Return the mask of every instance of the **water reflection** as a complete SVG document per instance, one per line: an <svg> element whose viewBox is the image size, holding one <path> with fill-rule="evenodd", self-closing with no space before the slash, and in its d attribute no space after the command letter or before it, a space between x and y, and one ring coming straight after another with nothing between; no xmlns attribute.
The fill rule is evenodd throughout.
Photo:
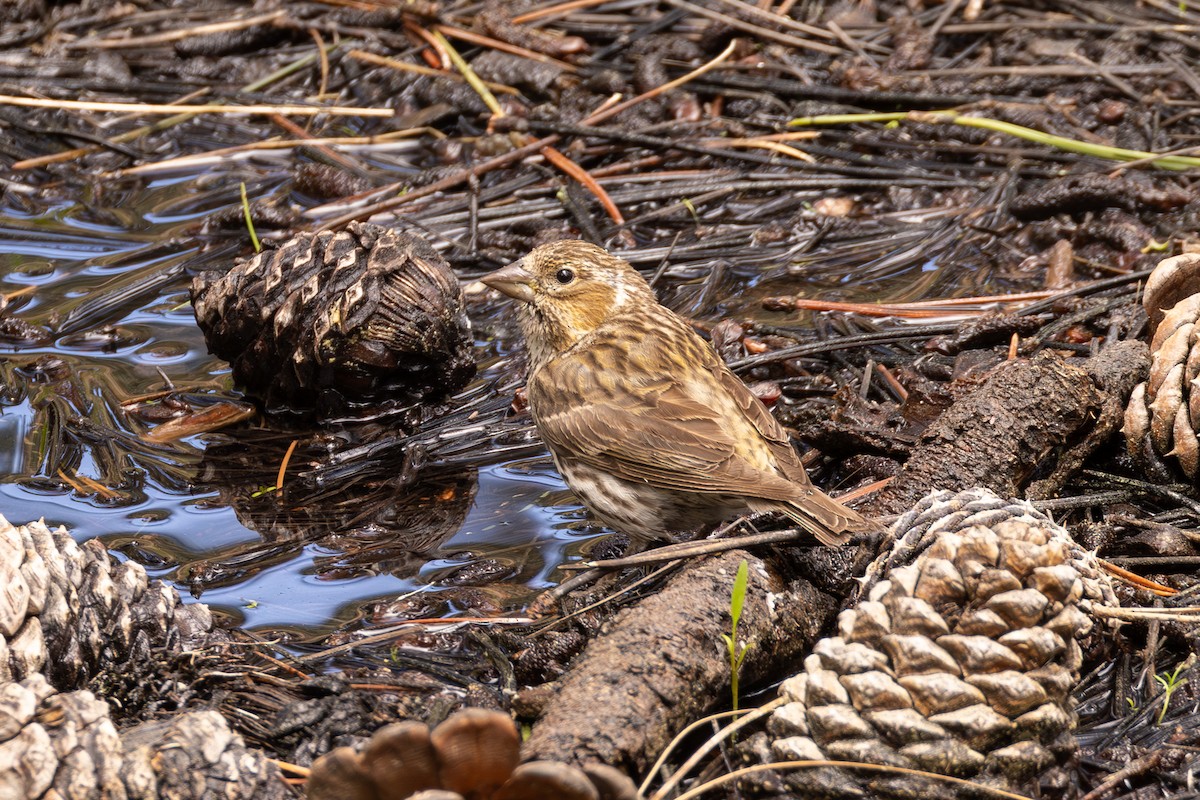
<svg viewBox="0 0 1200 800"><path fill-rule="evenodd" d="M577 514L545 503L564 489L551 472L504 465L505 451L522 458L536 452L525 421L498 426L500 463L477 467L472 460L492 434L481 428L458 440L427 437L409 448L426 454L420 470L405 462L403 445L387 444L388 431L375 431L373 446L381 453L357 484L347 478L355 469L303 477L315 464L329 465L331 454L362 444L353 432L286 432L262 423L167 443L146 440L165 385L178 386L191 401L230 393L228 366L209 355L192 317L185 288L190 270L223 266L240 246L206 249L171 238L213 206L229 206L229 182L160 181L152 186L108 192L121 211L22 198L23 208L0 209L0 286L30 335L9 342L0 357L0 512L15 522L45 517L48 523L66 525L79 540L100 537L118 558L131 559L218 608L234 621L292 640L314 641L343 625L381 622L415 613L460 613L486 598L510 612L519 609L590 534L564 533ZM515 387L511 366L492 358L495 369L465 394L467 404L493 399L481 419L500 419ZM269 491L290 440L304 438L282 492Z"/></svg>
<svg viewBox="0 0 1200 800"><path fill-rule="evenodd" d="M313 559L308 572L325 581L389 574L401 580L411 579L439 546L460 528L474 500L477 479L473 469L437 470L425 475L410 476L400 488L391 481L345 487L334 495L312 500L305 485L286 482L281 492L273 490L277 465L282 464L289 443L285 437L270 434L251 440L229 436L206 449L198 487L214 487L221 504L232 508L242 526L257 533L259 540L191 563L179 576L197 596L213 588L239 583L267 566L291 558L302 548L315 543L321 554ZM302 445L292 456L300 463L320 457L322 439Z"/></svg>
<svg viewBox="0 0 1200 800"><path fill-rule="evenodd" d="M0 511L15 522L38 518L68 526L79 540L100 537L119 558L131 559L223 611L231 620L292 642L315 642L334 630L414 618L518 613L537 591L561 580L558 565L579 557L599 531L583 527L583 515L552 469L526 418L506 412L521 379L509 309L473 295L471 313L479 337L480 373L449 413L406 438L389 429L298 431L259 418L222 432L158 443L145 437L159 422L146 408L172 395L194 403L235 398L227 364L209 355L188 303L187 284L195 271L226 268L247 249L237 188L245 180L250 197L296 203L289 182L237 164L228 169L140 181L126 177L97 187L56 187L82 198L76 203L32 193L0 198ZM672 261L689 266L668 269L660 286L667 301L685 313L708 319L719 300L731 314L754 314L759 296L835 278L806 267L810 237L800 226L778 241L738 251L723 269L711 259L727 259L737 231L680 239L669 248L646 246L630 258L648 271ZM871 235L871 255L888 265L887 280L919 280L920 264L888 261L889 237ZM434 241L463 240L465 212L425 220ZM867 257L851 243L823 251L843 277L845 260ZM291 441L300 440L281 491L271 489ZM482 261L462 262L462 250L447 250L460 269L480 270ZM933 223L909 235L923 242L938 231ZM866 284L853 290L871 295L878 288Z"/></svg>
<svg viewBox="0 0 1200 800"><path fill-rule="evenodd" d="M539 589L557 582L556 566L580 556L580 548L598 532L581 528L582 515L532 439L527 419L506 413L512 390L512 365L494 357L456 411L406 440L381 425L310 431L280 428L263 420L225 431L163 443L151 437L175 403L199 404L229 396L223 389L162 392L130 349L97 355L88 333L66 341L76 349L44 347L0 358L0 511L15 521L46 517L48 524L66 524L80 541L99 536L116 556L137 561L151 574L212 605L232 621L296 644L314 643L338 629L431 615L519 613ZM292 441L297 441L282 491L273 487ZM480 451L502 454L499 463L478 465ZM130 317L151 320L156 316L142 308ZM202 357L167 364L207 363Z"/></svg>

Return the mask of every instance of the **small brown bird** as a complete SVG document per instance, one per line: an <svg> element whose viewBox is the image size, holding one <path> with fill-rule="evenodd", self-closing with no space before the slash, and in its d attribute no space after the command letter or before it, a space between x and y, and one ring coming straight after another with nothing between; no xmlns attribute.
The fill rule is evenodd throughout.
<svg viewBox="0 0 1200 800"><path fill-rule="evenodd" d="M523 259L481 278L484 283L522 302L519 317L530 356L527 396L534 421L566 483L602 524L636 539L670 539L745 512L781 511L827 546L841 544L863 523L861 516L814 488L783 427L688 323L659 303L646 280L625 261L583 241L561 241L537 247Z"/></svg>

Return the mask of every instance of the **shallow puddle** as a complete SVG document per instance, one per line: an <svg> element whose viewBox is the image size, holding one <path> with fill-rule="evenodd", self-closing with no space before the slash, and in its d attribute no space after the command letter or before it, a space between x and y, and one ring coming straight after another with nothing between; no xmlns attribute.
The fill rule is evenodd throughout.
<svg viewBox="0 0 1200 800"><path fill-rule="evenodd" d="M120 209L129 229L92 223L97 209L48 205L38 214L0 208L0 290L9 297L15 316L46 331L44 340L4 344L0 388L0 511L14 523L43 517L50 525L65 525L79 541L99 537L116 556L141 562L152 576L162 578L263 635L300 643L316 642L338 628L389 621L388 605L407 595L430 594L423 606L442 616L471 612L460 598L464 587L507 586L492 610L520 610L537 591L558 582L557 565L580 557L581 549L601 532L582 526L583 516L544 456L491 464L438 479L456 485L458 500L433 495L427 505L459 506L437 525L421 525L425 541L408 542L404 515L339 531L340 514L331 510L325 531L281 533L263 522L267 498L250 511L240 502L256 485L271 485L277 464L262 463L261 470L215 472L205 456L209 445L237 446L239 428L150 448L134 447L140 427L123 415L122 403L163 390L167 378L178 390L224 394L231 389L227 364L209 355L188 303L185 277L169 272L192 255L180 236L189 216L160 213L182 185L151 186ZM87 431L105 423L129 440L100 431L100 441L88 441ZM496 379L496 368L481 372L481 383ZM125 287L128 301L111 301ZM115 216L118 210L103 209L98 216ZM260 417L250 427L271 427ZM308 508L306 520L322 512ZM430 530L443 534L429 542Z"/></svg>
<svg viewBox="0 0 1200 800"><path fill-rule="evenodd" d="M0 208L0 284L15 317L35 327L23 340L8 339L0 365L0 510L15 523L37 518L67 526L79 541L99 537L116 556L135 560L188 595L201 598L242 626L299 646L314 645L332 632L414 618L518 614L537 592L562 580L559 564L579 559L601 531L590 527L543 452L527 445L513 459L456 454L453 465L407 484L360 514L355 497L310 500L293 487L280 499L268 495L291 432L259 417L242 426L166 444L149 444L138 436L152 426L129 418L123 404L173 387L199 399L232 395L228 366L210 355L193 318L186 288L190 270L225 267L238 244L199 258L194 244L199 218L233 202L228 182L205 175L152 182L137 190L124 184L85 206L24 197L24 208ZM720 280L688 285L688 274L668 274L665 294L677 307L710 318L728 313L796 324L795 319L760 311L760 297L805 289L815 295L846 300L879 299L879 286L891 284L888 294L913 295L916 286L928 290L929 263L906 262L860 286L838 285L845 278L803 265L769 267L749 261L731 264ZM499 412L512 396L514 331L503 305L488 305L478 295L471 301L482 367L473 392L492 392ZM490 340L496 322L503 347Z"/></svg>

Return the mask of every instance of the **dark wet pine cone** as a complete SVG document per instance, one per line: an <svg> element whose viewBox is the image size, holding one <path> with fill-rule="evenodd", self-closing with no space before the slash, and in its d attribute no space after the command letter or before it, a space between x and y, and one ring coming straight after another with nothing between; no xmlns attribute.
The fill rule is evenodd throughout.
<svg viewBox="0 0 1200 800"><path fill-rule="evenodd" d="M237 263L228 273L203 272L193 280L192 295L196 317L211 351L232 364L235 381L274 409L315 410L324 417L373 412L377 408L439 401L463 387L474 375L473 341L458 282L446 261L424 241L408 234L369 224L351 223L346 231L298 235L278 247Z"/></svg>
<svg viewBox="0 0 1200 800"><path fill-rule="evenodd" d="M840 614L837 636L820 640L801 672L780 686L787 704L775 711L768 725L772 757L780 761L831 759L919 769L1019 792L1056 778L1052 771L1074 752L1074 714L1068 693L1078 679L1082 656L1078 639L1092 630L1092 603L1116 604L1109 584L1093 559L1074 546L1066 531L1025 503L1003 501L981 489L953 495L947 491L928 497L893 527L898 542L868 572L866 599ZM953 798L962 796L962 786L911 775L825 768L781 772L790 787L805 797L871 798L892 797Z"/></svg>
<svg viewBox="0 0 1200 800"><path fill-rule="evenodd" d="M628 777L613 768L597 764L581 769L556 762L531 762L519 764L520 739L513 721L503 713L470 707L452 715L432 730L422 723L410 721L388 725L375 733L360 754L348 747L339 747L315 761L306 789L309 800L522 800L634 800L637 791Z"/></svg>
<svg viewBox="0 0 1200 800"><path fill-rule="evenodd" d="M1200 480L1200 442L1196 433L1200 428L1200 253L1188 253L1163 260L1148 278L1143 298L1151 329L1151 367L1148 380L1135 387L1126 409L1123 431L1130 456L1157 480L1173 480L1172 465L1194 482Z"/></svg>

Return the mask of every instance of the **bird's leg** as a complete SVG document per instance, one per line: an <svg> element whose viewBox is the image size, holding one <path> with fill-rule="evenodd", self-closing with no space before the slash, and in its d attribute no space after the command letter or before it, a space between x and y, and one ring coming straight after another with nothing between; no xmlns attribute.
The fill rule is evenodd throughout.
<svg viewBox="0 0 1200 800"><path fill-rule="evenodd" d="M729 522L721 524L705 537L705 539L719 539L734 538L739 528L745 524L749 524L752 515L740 515Z"/></svg>
<svg viewBox="0 0 1200 800"><path fill-rule="evenodd" d="M531 616L539 617L557 612L557 602L573 591L592 584L612 570L593 566L576 573L556 586L540 594L533 602L528 610ZM646 546L644 540L614 532L613 537L626 540L622 557L627 558L639 554ZM602 558L592 563L608 563ZM561 565L566 569L570 569L572 565ZM601 546L609 543L606 538Z"/></svg>
<svg viewBox="0 0 1200 800"><path fill-rule="evenodd" d="M757 535L761 533L755 522L764 518L774 516L778 513L769 510L742 514L729 522L720 525L704 538L709 539L718 539L737 538L738 532L748 535Z"/></svg>
<svg viewBox="0 0 1200 800"><path fill-rule="evenodd" d="M710 539L736 539L739 532L749 536L755 536L763 533L755 523L765 518L777 516L778 512L770 511L744 513L731 521L721 525L705 538Z"/></svg>

